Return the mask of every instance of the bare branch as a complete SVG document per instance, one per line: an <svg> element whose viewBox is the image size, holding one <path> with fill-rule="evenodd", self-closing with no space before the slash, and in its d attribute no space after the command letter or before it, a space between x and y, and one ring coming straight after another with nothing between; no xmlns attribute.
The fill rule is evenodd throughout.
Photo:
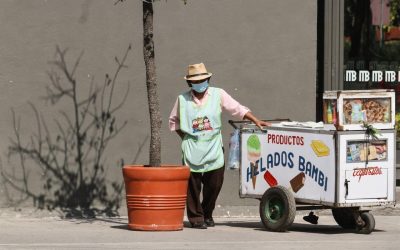
<svg viewBox="0 0 400 250"><path fill-rule="evenodd" d="M68 124L68 125L72 132L75 130L74 125L73 127L72 122L68 116L65 112L66 111L59 111L60 113L65 119Z"/></svg>
<svg viewBox="0 0 400 250"><path fill-rule="evenodd" d="M57 54L59 57L59 61L52 62L64 73L64 74L67 79L73 87L76 85L76 81L75 80L69 71L65 60L65 53L66 53L68 49L62 50L58 47L60 46L56 46Z"/></svg>
<svg viewBox="0 0 400 250"><path fill-rule="evenodd" d="M118 110L124 105L126 100L127 100L127 98L129 93L130 87L129 81L127 85L127 91L126 89L125 93L124 97L123 97L121 102L114 108L110 111L111 114Z"/></svg>
<svg viewBox="0 0 400 250"><path fill-rule="evenodd" d="M55 120L55 121L62 136L62 140L64 143L64 151L62 153L64 157L63 166L62 164L64 173L68 172L67 171L68 165L68 139L66 134L63 128L59 122L60 121Z"/></svg>
<svg viewBox="0 0 400 250"><path fill-rule="evenodd" d="M134 157L132 162L130 163L134 164L138 162L137 161L143 149L143 148L148 140L149 138L149 137L147 134L146 136L142 143L140 144L139 142L137 153L136 151L135 157Z"/></svg>
<svg viewBox="0 0 400 250"><path fill-rule="evenodd" d="M28 188L28 178L25 164L25 160L24 155L19 152L19 157L22 170L23 178L23 182L25 190L26 189ZM13 109L12 110L13 124L14 132L16 139L16 145L19 147L21 147L21 143L19 131L20 129L20 122L16 123L15 117L15 113Z"/></svg>
<svg viewBox="0 0 400 250"><path fill-rule="evenodd" d="M95 201L107 207L103 211L110 211L118 208L122 196L116 192L114 197L108 197L107 187L110 183L106 178L105 167L106 158L104 154L108 143L127 125L126 120L120 128L116 126L116 117L112 114L122 107L127 99L129 90L129 84L122 100L113 108L112 101L118 76L122 69L126 67L125 63L130 46L125 53L122 59L116 59L117 67L112 79L107 74L102 88L95 87L94 76L90 81L90 87L85 99L78 98L79 89L75 76L84 54L83 50L74 62L71 70L69 70L66 59L67 50L56 46L56 60L51 63L55 69L47 72L50 82L46 89L47 96L43 97L54 105L64 96L72 99L73 114L68 114L60 109L61 119L54 119L57 129L57 134L53 134L45 115L39 113L38 109L33 104L29 103L36 119L37 127L37 132L29 135L30 141L24 145L21 139L20 122L12 108L14 137L10 141L8 156L18 155L21 168L21 174L16 174L15 169L12 175L0 169L3 178L8 187L21 193L21 199L33 198L39 208L50 208L58 207L72 211L77 209L84 213L88 210L98 213L99 209L93 207ZM42 170L43 192L36 194L29 189L28 182L29 172L27 162L38 169ZM114 191L121 190L122 185L112 183Z"/></svg>
<svg viewBox="0 0 400 250"><path fill-rule="evenodd" d="M82 50L75 63L73 68L71 72L71 77L73 77L77 68L84 53L84 51Z"/></svg>
<svg viewBox="0 0 400 250"><path fill-rule="evenodd" d="M125 1L123 0L118 0L113 4L116 5L121 2L121 3Z"/></svg>
<svg viewBox="0 0 400 250"><path fill-rule="evenodd" d="M110 93L109 97L109 101L107 109L107 111L109 111L111 106L112 102L113 93L116 81L117 78L122 68L123 68L127 58L128 54L131 49L131 45L130 44L126 51L122 59L121 63L118 62L118 60L117 59L118 64L117 70L116 71L112 80Z"/></svg>
<svg viewBox="0 0 400 250"><path fill-rule="evenodd" d="M45 97L41 97L46 100L50 100L53 105L59 101L62 97L67 96L71 98L72 98L72 89L67 89L62 87L60 82L60 78L56 72L52 71L48 71L47 74L49 78L51 83L51 87L47 86L46 89L47 94ZM53 62L53 64L56 64L60 62L58 62ZM62 67L61 63L59 66Z"/></svg>

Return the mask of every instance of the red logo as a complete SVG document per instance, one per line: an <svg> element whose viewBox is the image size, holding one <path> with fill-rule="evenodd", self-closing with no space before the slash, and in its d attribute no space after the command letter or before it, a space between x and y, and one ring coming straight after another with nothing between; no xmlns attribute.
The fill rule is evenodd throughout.
<svg viewBox="0 0 400 250"><path fill-rule="evenodd" d="M381 168L379 167L370 167L366 168L357 168L353 170L353 177L359 176L359 182L361 178L363 176L371 175L369 176L376 175L381 175L383 174Z"/></svg>
<svg viewBox="0 0 400 250"><path fill-rule="evenodd" d="M304 144L304 137L300 136L290 135L280 135L268 133L267 138L267 143L272 144L290 145L294 145L303 146Z"/></svg>

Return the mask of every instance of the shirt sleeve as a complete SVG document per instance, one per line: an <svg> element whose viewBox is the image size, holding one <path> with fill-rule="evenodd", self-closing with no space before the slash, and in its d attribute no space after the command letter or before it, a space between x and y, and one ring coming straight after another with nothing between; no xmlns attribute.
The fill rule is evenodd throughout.
<svg viewBox="0 0 400 250"><path fill-rule="evenodd" d="M170 131L175 131L180 129L180 121L178 109L179 103L179 98L177 98L173 108L170 114L169 119L169 127Z"/></svg>
<svg viewBox="0 0 400 250"><path fill-rule="evenodd" d="M222 109L226 111L234 117L238 119L243 119L246 113L250 111L250 109L242 105L237 101L230 96L225 90L221 89L221 105Z"/></svg>

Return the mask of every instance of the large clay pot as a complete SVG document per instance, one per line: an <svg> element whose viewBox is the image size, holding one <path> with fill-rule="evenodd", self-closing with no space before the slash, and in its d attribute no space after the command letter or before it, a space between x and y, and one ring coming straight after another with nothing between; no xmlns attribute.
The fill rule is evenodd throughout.
<svg viewBox="0 0 400 250"><path fill-rule="evenodd" d="M142 165L129 165L123 167L123 174L125 183L127 207L128 211L129 228L133 230L158 231L162 231L183 230L183 218L186 201L188 180L190 174L190 170L188 166L163 165L160 167L150 167Z"/></svg>

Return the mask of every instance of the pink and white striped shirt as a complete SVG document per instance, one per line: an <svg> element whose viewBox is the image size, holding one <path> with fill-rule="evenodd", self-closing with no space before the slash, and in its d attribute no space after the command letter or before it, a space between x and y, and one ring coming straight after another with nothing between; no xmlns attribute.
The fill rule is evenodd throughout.
<svg viewBox="0 0 400 250"><path fill-rule="evenodd" d="M238 119L243 119L246 113L250 111L248 108L242 105L234 99L224 90L220 89L219 93L221 94L221 108L226 111L234 117ZM177 98L169 117L169 127L171 131L180 130L179 124L180 124L178 108L179 102ZM207 89L205 94L202 99L199 100L191 91L192 101L197 105L204 105L211 94Z"/></svg>

